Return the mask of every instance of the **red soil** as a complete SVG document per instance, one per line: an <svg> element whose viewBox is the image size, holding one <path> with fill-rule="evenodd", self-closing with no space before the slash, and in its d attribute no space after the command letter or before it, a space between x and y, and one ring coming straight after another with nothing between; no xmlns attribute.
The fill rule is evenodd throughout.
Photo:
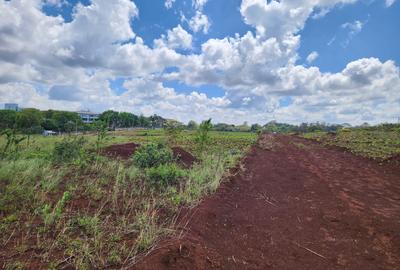
<svg viewBox="0 0 400 270"><path fill-rule="evenodd" d="M130 158L136 149L140 146L139 144L131 143L127 143L125 144L118 144L109 146L103 149L102 153L106 156L113 158L128 159Z"/></svg>
<svg viewBox="0 0 400 270"><path fill-rule="evenodd" d="M273 149L263 149L255 145L243 161L243 169L227 179L217 191L189 213L190 218L181 218L180 224L186 224L179 229L185 232L183 237L177 240L168 240L137 264L133 269L313 269L400 269L400 167L392 164L382 164L335 149L327 148L315 142L292 136L272 135L263 139L275 141Z"/></svg>
<svg viewBox="0 0 400 270"><path fill-rule="evenodd" d="M113 158L125 159L129 159L140 145L133 143L122 144L112 145L103 149L102 153L106 156ZM174 158L178 161L179 164L186 168L191 167L198 160L194 156L180 147L173 147L172 149Z"/></svg>
<svg viewBox="0 0 400 270"><path fill-rule="evenodd" d="M186 168L190 168L197 160L193 155L183 149L179 147L173 147L172 149L174 157L175 158L176 158L179 164Z"/></svg>

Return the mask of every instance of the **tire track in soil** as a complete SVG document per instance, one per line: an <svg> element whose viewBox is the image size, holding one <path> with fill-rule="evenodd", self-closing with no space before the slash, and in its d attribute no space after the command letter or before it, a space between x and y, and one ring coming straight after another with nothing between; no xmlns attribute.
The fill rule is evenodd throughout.
<svg viewBox="0 0 400 270"><path fill-rule="evenodd" d="M181 239L167 241L137 264L133 269L366 269L400 269L400 168L386 164L380 165L374 161L359 157L335 148L327 148L315 142L294 136L274 135L265 135L260 141L258 146L254 146L243 160L244 170L228 178L215 193L207 198L193 211L187 226L181 229L185 232ZM260 147L264 141L268 147ZM181 225L187 221L182 219Z"/></svg>

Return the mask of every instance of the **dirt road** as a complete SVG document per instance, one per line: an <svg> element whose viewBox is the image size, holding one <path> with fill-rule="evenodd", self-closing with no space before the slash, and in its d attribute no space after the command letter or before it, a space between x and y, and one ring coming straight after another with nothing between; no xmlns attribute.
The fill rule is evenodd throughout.
<svg viewBox="0 0 400 270"><path fill-rule="evenodd" d="M229 177L216 193L206 199L192 211L182 239L167 241L137 265L136 269L361 269L400 269L400 168L392 165L380 165L376 162L355 156L338 149L327 148L317 143L296 137L277 135L264 138L260 145L253 147L242 163L243 169L237 175Z"/></svg>

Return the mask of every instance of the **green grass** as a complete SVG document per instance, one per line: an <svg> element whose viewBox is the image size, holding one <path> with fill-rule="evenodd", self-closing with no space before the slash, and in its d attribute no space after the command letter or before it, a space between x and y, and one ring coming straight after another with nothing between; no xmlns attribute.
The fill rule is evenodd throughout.
<svg viewBox="0 0 400 270"><path fill-rule="evenodd" d="M400 154L400 131L394 130L383 130L377 129L373 130L369 129L363 129L348 129L340 131L335 135L328 134L323 132L309 133L302 135L306 138L313 139L328 145L333 145L343 147L358 155L375 159L384 159Z"/></svg>
<svg viewBox="0 0 400 270"><path fill-rule="evenodd" d="M109 268L122 268L135 261L136 257L152 248L161 238L174 233L175 217L181 206L195 206L205 195L217 190L223 176L256 140L256 134L249 133L211 132L211 141L207 150L202 153L196 153L195 132L183 131L176 143L196 155L200 162L190 169L182 169L176 182L168 178L167 185L156 186L152 183L157 175L153 174L153 181L149 181L148 168L138 168L132 160L124 161L114 160L101 156L96 156L95 147L96 135L85 135L86 143L82 148L82 155L67 163L54 162L52 155L55 143L64 139L60 137L52 137L32 136L29 146L24 140L18 154L0 159L0 254L13 254L13 256L0 255L0 268L10 269L29 268L32 262L29 255L30 250L35 250L36 258L43 269L57 269L69 264L78 269ZM110 131L103 145L132 142L142 144L153 142L164 142L166 139L162 130ZM0 136L0 149L5 143L5 139Z"/></svg>

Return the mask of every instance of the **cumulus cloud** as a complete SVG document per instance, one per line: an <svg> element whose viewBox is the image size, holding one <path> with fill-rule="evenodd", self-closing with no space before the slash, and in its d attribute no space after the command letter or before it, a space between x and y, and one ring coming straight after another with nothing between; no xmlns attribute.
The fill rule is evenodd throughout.
<svg viewBox="0 0 400 270"><path fill-rule="evenodd" d="M332 7L338 4L343 4L355 2L355 0L317 0L313 1L303 0L297 1L293 0L281 1L271 0L273 1L259 0L243 0L241 5L240 10L245 22L255 27L259 35L269 37L281 38L287 35L295 34L303 28L306 21L317 7L323 10L325 15Z"/></svg>
<svg viewBox="0 0 400 270"><path fill-rule="evenodd" d="M41 9L42 1L13 0L0 2L0 98L0 102L16 102L25 107L30 107L77 110L84 107L97 111L112 109L148 114L156 113L166 117L186 121L192 118L198 121L210 117L217 121L240 123L245 120L262 123L274 119L295 123L310 121L348 122L352 123L390 121L400 114L400 78L399 69L393 61L382 61L376 58L364 58L349 63L342 71L334 73L321 72L318 67L297 65L301 37L299 33L309 18L321 12L325 14L335 6L355 2L351 0L287 0L277 1L255 0L243 0L239 9L244 21L257 31L223 38L212 38L205 41L195 54L192 50L193 37L180 25L168 30L150 46L145 44L142 38L135 34L135 23L131 20L139 15L139 10L131 0L108 1L104 0L92 0L89 6L75 5L72 21L67 23L60 17L46 16ZM163 84L167 80L176 80L193 88L211 84L221 87L225 92L223 96L211 98L199 91L185 91L185 95ZM210 23L203 11L207 1L192 1L195 15L189 22L192 31L207 33ZM124 93L118 94L110 87L109 80L124 77ZM348 32L360 32L364 23L358 21L341 26ZM291 96L291 103L281 108L279 100ZM313 51L306 59L311 64L319 55Z"/></svg>
<svg viewBox="0 0 400 270"><path fill-rule="evenodd" d="M189 25L191 29L195 32L197 32L201 31L205 34L207 34L211 24L207 16L200 11L196 11L196 13L189 21Z"/></svg>
<svg viewBox="0 0 400 270"><path fill-rule="evenodd" d="M179 25L178 26L167 32L167 36L163 35L162 35L161 39L159 39L155 40L155 42L156 46L160 47L165 46L172 49L180 48L185 49L190 49L192 46L192 35L190 34Z"/></svg>
<svg viewBox="0 0 400 270"><path fill-rule="evenodd" d="M202 10L204 6L208 1L209 0L192 0L192 4L195 8L197 10Z"/></svg>
<svg viewBox="0 0 400 270"><path fill-rule="evenodd" d="M318 57L319 56L318 52L314 51L312 52L308 55L306 59L307 63L309 63L309 64L316 60Z"/></svg>

